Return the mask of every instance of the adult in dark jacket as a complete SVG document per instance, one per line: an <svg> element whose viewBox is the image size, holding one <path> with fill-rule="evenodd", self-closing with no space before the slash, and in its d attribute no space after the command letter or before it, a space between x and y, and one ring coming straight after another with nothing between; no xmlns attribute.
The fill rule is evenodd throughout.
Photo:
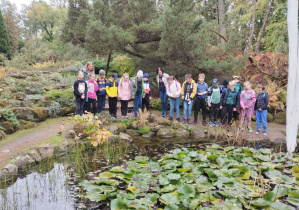
<svg viewBox="0 0 299 210"><path fill-rule="evenodd" d="M222 118L221 122L223 128L227 121L226 119L228 118L228 125L227 129L229 130L233 119L233 112L238 110L240 106L240 96L239 92L235 89L235 84L234 82L230 82L227 91L223 92L222 92L220 100L220 109L222 109Z"/></svg>
<svg viewBox="0 0 299 210"><path fill-rule="evenodd" d="M78 113L81 117L83 114L85 102L86 97L88 97L87 94L87 83L83 80L84 78L84 73L81 71L79 71L78 74L78 80L75 81L73 86L74 88L74 93L76 100L76 110L75 114L78 115Z"/></svg>
<svg viewBox="0 0 299 210"><path fill-rule="evenodd" d="M267 92L264 92L265 88L263 85L259 85L258 88L258 94L256 95L255 110L256 115L257 129L256 134L259 134L261 131L261 121L263 124L263 134L266 135L267 135L267 111L269 103L269 96Z"/></svg>

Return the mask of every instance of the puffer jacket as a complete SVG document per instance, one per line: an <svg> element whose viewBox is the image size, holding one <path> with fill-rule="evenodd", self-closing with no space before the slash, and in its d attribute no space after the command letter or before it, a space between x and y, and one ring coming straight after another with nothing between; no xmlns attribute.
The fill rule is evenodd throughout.
<svg viewBox="0 0 299 210"><path fill-rule="evenodd" d="M189 92L188 91L187 89L188 85L186 85L186 82L183 83L182 88L181 95L184 96L185 100L186 99L186 95L189 94L190 98L193 100L196 95L197 89L197 85L194 80L192 80L191 85Z"/></svg>
<svg viewBox="0 0 299 210"><path fill-rule="evenodd" d="M269 105L269 96L267 92L263 92L265 93L259 94L256 95L255 110L261 109L263 110L267 110Z"/></svg>
<svg viewBox="0 0 299 210"><path fill-rule="evenodd" d="M106 92L109 98L110 97L117 97L118 91L118 82L116 81L113 82L111 79L109 79L106 84Z"/></svg>

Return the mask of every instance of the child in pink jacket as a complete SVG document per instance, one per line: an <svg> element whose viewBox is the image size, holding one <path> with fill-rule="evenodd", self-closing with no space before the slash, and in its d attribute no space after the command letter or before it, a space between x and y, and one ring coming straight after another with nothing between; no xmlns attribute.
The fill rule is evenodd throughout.
<svg viewBox="0 0 299 210"><path fill-rule="evenodd" d="M87 94L86 111L89 112L90 112L91 105L92 103L94 115L97 113L97 108L96 101L97 103L96 98L97 98L96 91L98 91L98 85L96 81L95 80L95 75L94 73L90 73L88 76L87 84L88 88Z"/></svg>
<svg viewBox="0 0 299 210"><path fill-rule="evenodd" d="M243 130L242 126L246 115L246 120L249 132L253 132L252 128L251 127L251 119L254 114L254 108L256 100L256 95L254 91L254 90L251 89L251 84L249 81L245 81L247 82L244 82L244 90L241 92L240 99L241 116L240 117L240 128Z"/></svg>
<svg viewBox="0 0 299 210"><path fill-rule="evenodd" d="M129 100L131 97L130 83L131 83L129 79L129 75L126 73L125 72L120 80L118 87L118 96L121 101L121 108L122 118L128 118L127 115L128 104Z"/></svg>

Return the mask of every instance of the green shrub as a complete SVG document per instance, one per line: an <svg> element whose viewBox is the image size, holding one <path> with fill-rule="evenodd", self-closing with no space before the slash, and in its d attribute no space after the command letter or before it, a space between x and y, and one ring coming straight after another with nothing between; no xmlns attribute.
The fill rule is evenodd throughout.
<svg viewBox="0 0 299 210"><path fill-rule="evenodd" d="M125 124L128 129L129 127L129 126L131 123L132 122L136 119L130 118L132 119L123 119L117 122L117 123L121 123Z"/></svg>
<svg viewBox="0 0 299 210"><path fill-rule="evenodd" d="M62 107L69 107L69 106L74 104L74 96L72 88L67 88L69 89L53 89L45 93L45 95L44 95L46 99L49 99L57 101L61 106Z"/></svg>
<svg viewBox="0 0 299 210"><path fill-rule="evenodd" d="M138 131L141 135L149 133L151 129L149 126L145 126L140 128L139 127Z"/></svg>
<svg viewBox="0 0 299 210"><path fill-rule="evenodd" d="M0 109L0 120L1 118L7 120L5 121L9 121L12 122L14 126L19 127L19 123L17 118L15 114L12 110L8 109Z"/></svg>

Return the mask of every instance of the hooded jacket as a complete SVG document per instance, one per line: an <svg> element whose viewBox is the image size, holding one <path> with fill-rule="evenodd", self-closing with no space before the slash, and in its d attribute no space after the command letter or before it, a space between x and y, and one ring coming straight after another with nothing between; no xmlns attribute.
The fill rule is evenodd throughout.
<svg viewBox="0 0 299 210"><path fill-rule="evenodd" d="M106 92L109 98L110 97L117 97L118 91L118 82L116 81L113 82L111 79L109 79L106 84Z"/></svg>
<svg viewBox="0 0 299 210"><path fill-rule="evenodd" d="M263 110L267 110L269 103L269 96L267 92L263 92L265 93L259 94L256 95L255 110L261 109Z"/></svg>
<svg viewBox="0 0 299 210"><path fill-rule="evenodd" d="M162 80L165 86L166 88L168 84L167 79L169 76L168 74L164 73L162 75ZM158 89L159 87L159 77L157 74L156 79L158 85Z"/></svg>
<svg viewBox="0 0 299 210"><path fill-rule="evenodd" d="M135 77L131 79L131 85L130 83L131 87L131 95L134 96L135 96L135 95L137 91L137 86L138 86L137 82L138 84L137 77L136 75ZM142 90L142 96L143 96L145 92L144 89L143 79L141 80L142 82L141 86Z"/></svg>
<svg viewBox="0 0 299 210"><path fill-rule="evenodd" d="M121 78L118 86L118 95L121 101L122 100L129 100L131 97L131 83L129 79L126 81L122 79L124 78Z"/></svg>
<svg viewBox="0 0 299 210"><path fill-rule="evenodd" d="M82 80L77 80L76 82L75 80L73 87L74 85L74 94L77 102L79 102L83 100L87 100L85 99L81 99L81 97L84 93L86 98L87 96L88 98L87 93L88 90L87 83Z"/></svg>
<svg viewBox="0 0 299 210"><path fill-rule="evenodd" d="M240 95L240 106L241 108L246 107L250 107L248 108L252 110L252 114L254 114L254 108L256 100L256 96L254 90L250 90L249 95L248 92L245 90L243 90ZM249 97L251 98L246 98Z"/></svg>
<svg viewBox="0 0 299 210"><path fill-rule="evenodd" d="M192 80L190 85L190 89L188 90L189 83L186 83L186 81L183 83L182 88L181 95L184 96L185 99L184 100L186 99L186 95L189 93L190 98L193 100L196 95L197 89L197 85L194 80Z"/></svg>

